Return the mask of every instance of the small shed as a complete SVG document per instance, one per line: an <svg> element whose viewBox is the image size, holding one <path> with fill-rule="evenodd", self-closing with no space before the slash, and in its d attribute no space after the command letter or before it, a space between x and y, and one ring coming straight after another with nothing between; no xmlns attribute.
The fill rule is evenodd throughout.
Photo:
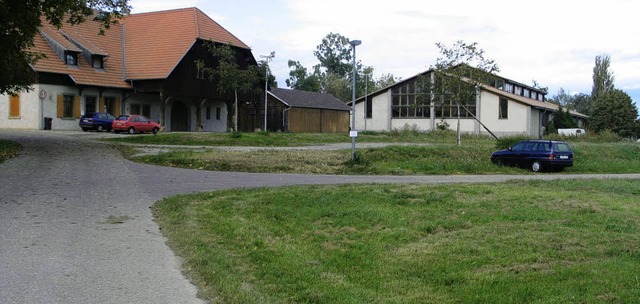
<svg viewBox="0 0 640 304"><path fill-rule="evenodd" d="M268 94L268 119L269 123L268 128L271 131L278 130L299 133L337 133L349 131L350 113L350 107L335 97L330 94L287 89L277 88L271 88Z"/></svg>

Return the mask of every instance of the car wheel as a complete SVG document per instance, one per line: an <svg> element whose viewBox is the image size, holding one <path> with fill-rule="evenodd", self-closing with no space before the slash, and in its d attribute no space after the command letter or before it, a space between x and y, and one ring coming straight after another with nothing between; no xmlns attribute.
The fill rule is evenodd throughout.
<svg viewBox="0 0 640 304"><path fill-rule="evenodd" d="M82 128L82 131L87 132L88 130L88 128Z"/></svg>
<svg viewBox="0 0 640 304"><path fill-rule="evenodd" d="M135 129L132 127L131 127L128 129L128 133L131 134L135 134Z"/></svg>
<svg viewBox="0 0 640 304"><path fill-rule="evenodd" d="M534 172L541 172L542 170L542 164L538 161L534 161L531 166L531 170Z"/></svg>
<svg viewBox="0 0 640 304"><path fill-rule="evenodd" d="M158 128L153 128L152 131L153 134L157 134L159 130Z"/></svg>
<svg viewBox="0 0 640 304"><path fill-rule="evenodd" d="M503 160L499 158L495 158L493 161L494 164L498 166L503 166L504 164Z"/></svg>
<svg viewBox="0 0 640 304"><path fill-rule="evenodd" d="M99 132L105 131L104 130L104 129L102 125L98 125L97 130Z"/></svg>

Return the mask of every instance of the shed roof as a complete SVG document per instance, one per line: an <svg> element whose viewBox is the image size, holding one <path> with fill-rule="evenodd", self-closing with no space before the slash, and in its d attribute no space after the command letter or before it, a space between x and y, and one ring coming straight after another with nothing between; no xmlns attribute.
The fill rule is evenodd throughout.
<svg viewBox="0 0 640 304"><path fill-rule="evenodd" d="M306 108L325 109L345 111L349 111L351 108L331 94L288 89L276 88L271 88L270 94L285 104L291 107Z"/></svg>

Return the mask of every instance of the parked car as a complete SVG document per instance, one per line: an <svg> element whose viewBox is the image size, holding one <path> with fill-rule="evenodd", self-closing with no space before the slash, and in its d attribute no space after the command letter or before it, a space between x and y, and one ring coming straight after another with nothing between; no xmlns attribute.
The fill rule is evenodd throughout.
<svg viewBox="0 0 640 304"><path fill-rule="evenodd" d="M110 131L112 128L112 124L115 117L109 113L103 112L97 112L93 113L87 113L81 117L79 121L79 125L83 131L95 130L100 131Z"/></svg>
<svg viewBox="0 0 640 304"><path fill-rule="evenodd" d="M506 165L530 168L532 171L537 172L545 170L562 171L565 167L569 167L573 166L574 156L571 148L565 141L537 140L527 140L518 142L507 149L494 152L491 156L491 161L497 165Z"/></svg>
<svg viewBox="0 0 640 304"><path fill-rule="evenodd" d="M112 128L115 133L126 132L130 134L150 132L155 134L161 129L159 124L148 119L147 117L140 115L126 114L128 115L121 115L113 121Z"/></svg>

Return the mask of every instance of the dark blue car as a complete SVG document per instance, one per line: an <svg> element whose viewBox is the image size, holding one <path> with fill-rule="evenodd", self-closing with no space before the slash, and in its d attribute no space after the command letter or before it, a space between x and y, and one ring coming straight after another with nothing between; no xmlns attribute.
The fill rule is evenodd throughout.
<svg viewBox="0 0 640 304"><path fill-rule="evenodd" d="M546 170L558 171L562 171L565 167L569 167L573 166L573 152L571 148L567 143L562 141L540 140L528 140L518 142L507 149L494 152L491 156L491 161L497 165L505 165L529 168L534 172L538 172Z"/></svg>
<svg viewBox="0 0 640 304"><path fill-rule="evenodd" d="M115 117L109 113L103 112L96 112L94 113L87 113L81 117L79 121L79 125L82 129L84 131L94 130L99 131L110 131L112 128L112 124Z"/></svg>

